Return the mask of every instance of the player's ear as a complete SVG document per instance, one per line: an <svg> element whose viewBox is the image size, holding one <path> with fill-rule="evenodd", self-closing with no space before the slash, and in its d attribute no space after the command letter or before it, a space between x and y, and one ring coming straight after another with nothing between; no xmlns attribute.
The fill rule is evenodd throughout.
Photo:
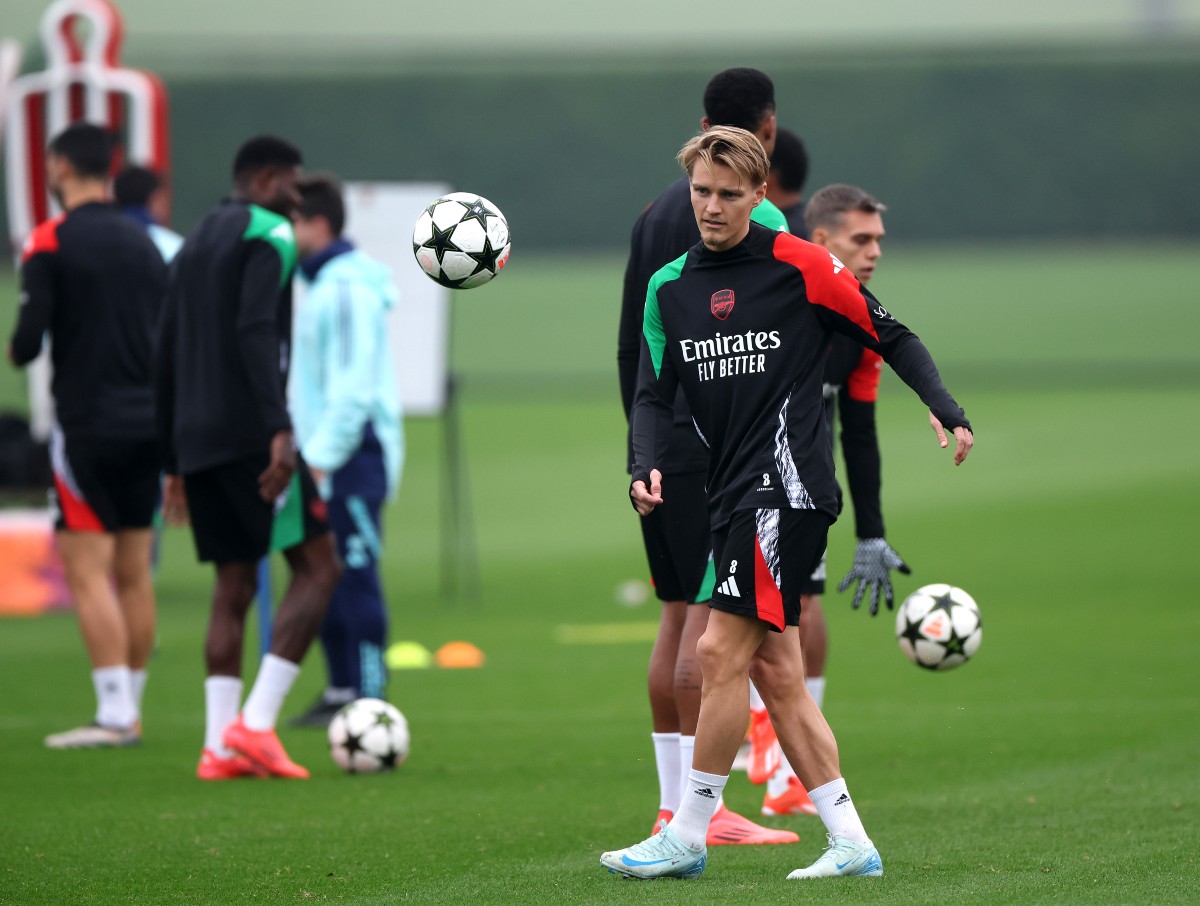
<svg viewBox="0 0 1200 906"><path fill-rule="evenodd" d="M771 113L764 122L762 128L762 142L765 146L774 142L776 137L777 129L777 114Z"/></svg>
<svg viewBox="0 0 1200 906"><path fill-rule="evenodd" d="M712 124L706 115L701 118L700 122L701 130L705 132L709 130Z"/></svg>
<svg viewBox="0 0 1200 906"><path fill-rule="evenodd" d="M824 246L828 244L829 234L825 228L817 227L810 233L810 240L815 244Z"/></svg>

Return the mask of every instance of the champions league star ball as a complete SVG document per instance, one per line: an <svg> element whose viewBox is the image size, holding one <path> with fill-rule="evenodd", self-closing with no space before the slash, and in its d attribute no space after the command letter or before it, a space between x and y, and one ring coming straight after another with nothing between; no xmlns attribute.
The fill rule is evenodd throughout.
<svg viewBox="0 0 1200 906"><path fill-rule="evenodd" d="M426 274L441 285L454 289L474 288L492 280L506 264L511 248L509 228L506 219L497 207L485 198L471 193L455 192L434 200L419 216L414 227L413 248L417 262Z"/></svg>
<svg viewBox="0 0 1200 906"><path fill-rule="evenodd" d="M966 662L978 650L982 637L982 623L979 609L973 598L961 588L945 584L931 584L918 589L906 598L898 610L896 620L896 633L900 648L909 659L922 668L941 671L950 670Z"/></svg>
<svg viewBox="0 0 1200 906"><path fill-rule="evenodd" d="M328 737L333 760L347 773L371 773L391 770L403 763L409 753L410 737L406 719L396 707L380 699L362 698L343 706L335 715L328 726Z"/></svg>

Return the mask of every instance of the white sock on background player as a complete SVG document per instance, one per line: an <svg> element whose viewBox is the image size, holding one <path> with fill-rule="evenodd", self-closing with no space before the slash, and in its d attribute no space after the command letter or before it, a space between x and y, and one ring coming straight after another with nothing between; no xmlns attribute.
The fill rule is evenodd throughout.
<svg viewBox="0 0 1200 906"><path fill-rule="evenodd" d="M826 683L826 679L823 675L818 677L807 677L805 683L807 689L819 708L823 709L823 705Z"/></svg>
<svg viewBox="0 0 1200 906"><path fill-rule="evenodd" d="M853 802L848 793L847 786L843 778L837 779L810 791L809 795L827 829L829 834L843 837L867 845L873 845L863 826Z"/></svg>
<svg viewBox="0 0 1200 906"><path fill-rule="evenodd" d="M111 667L99 668L92 671L92 677L97 703L95 722L101 726L117 729L125 729L131 727L138 720L134 698L131 672L128 666L121 665Z"/></svg>
<svg viewBox="0 0 1200 906"><path fill-rule="evenodd" d="M220 758L229 758L233 753L225 747L222 738L224 730L236 719L240 706L243 684L241 678L225 676L208 676L205 681L206 726L204 746Z"/></svg>
<svg viewBox="0 0 1200 906"><path fill-rule="evenodd" d="M653 743L660 790L660 810L666 810L673 813L678 810L681 791L680 735L677 731L670 733L651 733Z"/></svg>
<svg viewBox="0 0 1200 906"><path fill-rule="evenodd" d="M752 711L762 711L766 707L752 679L749 684L749 706Z"/></svg>
<svg viewBox="0 0 1200 906"><path fill-rule="evenodd" d="M269 653L263 658L254 684L242 710L243 721L248 729L258 732L274 729L285 699L300 671L299 665Z"/></svg>
<svg viewBox="0 0 1200 906"><path fill-rule="evenodd" d="M145 687L147 680L147 672L144 668L143 669L131 670L131 676L133 699L136 712L136 719L140 720L141 716L143 699Z"/></svg>

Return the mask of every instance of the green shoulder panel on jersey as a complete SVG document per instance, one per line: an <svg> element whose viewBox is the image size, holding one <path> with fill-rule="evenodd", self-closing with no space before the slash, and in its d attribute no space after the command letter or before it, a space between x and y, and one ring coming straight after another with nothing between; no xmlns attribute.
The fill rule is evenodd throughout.
<svg viewBox="0 0 1200 906"><path fill-rule="evenodd" d="M780 208L772 202L765 198L751 211L751 220L763 226L779 231L788 232L788 227L786 219Z"/></svg>
<svg viewBox="0 0 1200 906"><path fill-rule="evenodd" d="M659 269L651 278L648 285L648 290L643 319L643 333L648 345L656 377L660 376L662 361L665 349L665 337L657 297L657 291L662 285L679 277L688 253L686 253Z"/></svg>
<svg viewBox="0 0 1200 906"><path fill-rule="evenodd" d="M280 286L285 285L291 278L298 256L292 224L287 218L254 204L249 204L248 209L250 218L242 237L245 240L261 239L273 247L279 255L281 263Z"/></svg>

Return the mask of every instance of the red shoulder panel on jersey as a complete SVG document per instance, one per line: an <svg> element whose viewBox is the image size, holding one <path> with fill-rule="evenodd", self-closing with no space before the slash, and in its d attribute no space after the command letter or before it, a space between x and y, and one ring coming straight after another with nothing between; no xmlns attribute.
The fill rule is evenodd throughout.
<svg viewBox="0 0 1200 906"><path fill-rule="evenodd" d="M871 319L859 283L850 271L831 253L823 247L786 233L779 233L774 242L773 251L775 258L796 267L803 274L809 301L822 306L847 318L872 337L879 339Z"/></svg>
<svg viewBox="0 0 1200 906"><path fill-rule="evenodd" d="M883 360L880 355L864 347L860 359L850 374L847 380L847 393L852 400L873 403L877 401Z"/></svg>
<svg viewBox="0 0 1200 906"><path fill-rule="evenodd" d="M57 229L65 219L65 213L38 225L28 236L22 250L22 264L29 260L33 255L43 252L55 252L60 248L57 236Z"/></svg>

